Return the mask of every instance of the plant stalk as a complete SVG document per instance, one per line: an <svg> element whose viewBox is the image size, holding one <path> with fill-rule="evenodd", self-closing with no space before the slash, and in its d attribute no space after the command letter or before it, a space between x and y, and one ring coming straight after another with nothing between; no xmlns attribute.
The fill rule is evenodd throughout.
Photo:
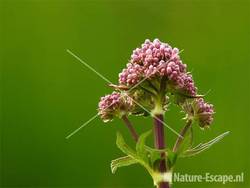
<svg viewBox="0 0 250 188"><path fill-rule="evenodd" d="M131 135L132 135L132 137L135 141L136 143L138 141L138 137L139 138L137 133L136 132L136 131L129 120L125 114L123 117L122 115L122 119L129 130Z"/></svg>
<svg viewBox="0 0 250 188"><path fill-rule="evenodd" d="M192 124L192 120L188 120L186 124L182 129L179 136L178 137L173 148L173 152L176 152L180 146L183 140L185 135L191 126Z"/></svg>
<svg viewBox="0 0 250 188"><path fill-rule="evenodd" d="M165 147L164 130L163 118L163 114L157 114L153 116L154 120L154 140L155 148L158 149L164 149ZM167 172L167 166L165 158L165 153L163 153L162 152L161 157L162 158L159 165L159 171L160 173L164 173ZM169 182L165 182L163 181L158 184L158 188L169 188L170 186Z"/></svg>

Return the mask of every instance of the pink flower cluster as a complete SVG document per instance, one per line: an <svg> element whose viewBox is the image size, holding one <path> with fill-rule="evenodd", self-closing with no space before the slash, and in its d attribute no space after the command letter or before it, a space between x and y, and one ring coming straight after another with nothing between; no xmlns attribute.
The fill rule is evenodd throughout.
<svg viewBox="0 0 250 188"><path fill-rule="evenodd" d="M137 64L128 63L127 66L127 68L123 69L122 73L119 74L119 80L120 84L129 85L133 85L137 84L140 80L142 76L143 68L143 67Z"/></svg>
<svg viewBox="0 0 250 188"><path fill-rule="evenodd" d="M186 65L181 62L179 55L179 51L177 48L173 48L169 45L161 42L157 39L152 42L148 40L139 48L135 49L127 66L119 75L119 87L124 86L128 89L143 80L148 79L150 82L152 79L151 85L141 85L144 87L152 87L157 92L159 86L161 83L156 83L163 77L167 78L167 89L172 93L177 95L176 101L183 109L187 114L187 118L193 118L198 121L201 127L212 124L213 118L213 107L211 104L205 103L202 98L195 98L197 94L196 88L191 74L186 71ZM129 94L132 98L123 94L118 92L114 92L101 98L98 109L100 117L105 121L110 121L116 116L120 117L129 114L139 114L144 111L132 102L133 98L141 103L146 104L147 109L151 110L155 107L152 101L151 95L146 95L147 92L143 91L142 96L137 96L141 92L133 92ZM185 99L191 98L191 102ZM135 91L141 91L140 89ZM158 79L153 80L154 78Z"/></svg>
<svg viewBox="0 0 250 188"><path fill-rule="evenodd" d="M112 120L114 116L120 116L128 112L129 108L133 107L132 106L132 103L131 98L125 96L121 96L121 94L117 92L113 92L112 94L107 95L103 97L101 97L101 99L98 105L98 110L99 114L103 120L104 121L106 122Z"/></svg>
<svg viewBox="0 0 250 188"><path fill-rule="evenodd" d="M173 86L185 92L190 95L195 95L196 91L192 77L186 73L186 64L183 64L179 56L179 50L176 48L172 48L171 46L156 39L152 42L147 39L141 47L134 50L129 63L128 63L126 68L119 74L119 82L121 85L132 86L137 84L143 79L152 78L156 76L166 76Z"/></svg>
<svg viewBox="0 0 250 188"><path fill-rule="evenodd" d="M206 103L203 98L197 98L199 99L195 99L193 109L194 107L194 115L198 120L200 126L203 127L204 127L211 124L213 120L213 116L214 112L213 105L211 104Z"/></svg>

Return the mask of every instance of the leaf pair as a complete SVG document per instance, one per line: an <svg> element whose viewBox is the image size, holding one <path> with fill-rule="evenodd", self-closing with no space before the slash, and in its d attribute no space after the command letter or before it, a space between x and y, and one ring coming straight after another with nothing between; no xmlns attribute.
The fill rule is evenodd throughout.
<svg viewBox="0 0 250 188"><path fill-rule="evenodd" d="M168 149L158 150L145 145L146 139L151 133L152 132L151 130L144 133L140 136L136 145L136 150L134 150L128 146L125 142L124 138L122 136L118 131L117 135L117 139L116 143L118 147L123 153L127 155L111 161L111 167L112 173L116 172L117 168L125 166L127 166L138 163L147 169L147 170L153 178L158 170L156 166L158 161L162 160L162 158L161 154L164 152L169 166L171 167L175 164L176 158L176 154L170 150Z"/></svg>
<svg viewBox="0 0 250 188"><path fill-rule="evenodd" d="M196 155L210 148L214 144L218 142L230 133L226 132L218 136L212 140L206 143L201 143L191 149L193 138L193 133L191 128L190 128L175 152L169 149L163 149L161 150L155 149L145 145L146 138L151 134L151 130L144 133L140 136L136 145L135 150L129 147L126 143L122 135L118 131L116 143L118 147L126 156L122 157L116 159L111 161L111 169L112 173L116 172L117 168L134 164L139 164L143 166L149 173L153 177L154 182L158 182L160 177L162 178L158 171L158 162L163 159L161 153L165 153L168 169L170 170L170 174L174 166L178 157L188 157Z"/></svg>
<svg viewBox="0 0 250 188"><path fill-rule="evenodd" d="M153 172L149 165L148 164L148 153L146 149L145 148L145 141L147 137L151 132L152 131L147 131L149 132L144 133L140 136L136 145L136 151L135 151L128 146L125 142L124 138L122 136L118 131L117 135L117 139L116 142L117 146L123 153L127 155L127 156L116 159L111 161L111 167L112 173L115 173L118 167L128 166L134 164L138 163L145 167L151 175Z"/></svg>

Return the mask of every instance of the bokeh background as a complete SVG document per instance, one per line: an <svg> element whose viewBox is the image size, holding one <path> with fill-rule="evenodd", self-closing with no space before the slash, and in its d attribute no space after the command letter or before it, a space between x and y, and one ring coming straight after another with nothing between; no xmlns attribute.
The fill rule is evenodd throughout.
<svg viewBox="0 0 250 188"><path fill-rule="evenodd" d="M133 49L140 45L146 38L152 39L157 38L185 51L180 55L192 72L200 93L208 93L206 99L214 104L216 111L215 120L211 129L204 132L198 128L194 129L196 143L208 140L226 131L231 131L230 135L207 151L196 157L179 160L175 172L194 174L203 174L207 172L214 174L236 174L245 173L244 183L223 184L219 183L177 183L173 186L177 188L191 187L244 188L250 185L249 179L250 165L249 161L250 105L249 93L250 72L250 0L146 0L142 1L126 0L95 0L91 1L79 0L0 0L0 7L1 91L1 177L1 187L69 187L104 188L153 187L151 178L143 168L136 165L118 170L116 175L112 175L110 169L110 160L123 155L115 146L115 137L117 129L124 134L131 145L132 143L128 133L122 122L117 120L105 125L98 117L68 140L65 137L95 115L99 97L112 91L106 85L107 83L65 51L69 49L102 74L116 84L118 74L127 62ZM166 115L166 123L178 131L184 122L180 120L182 116L174 106ZM151 129L151 119L131 118L139 132ZM174 143L175 135L170 130L166 130L167 140L170 147Z"/></svg>

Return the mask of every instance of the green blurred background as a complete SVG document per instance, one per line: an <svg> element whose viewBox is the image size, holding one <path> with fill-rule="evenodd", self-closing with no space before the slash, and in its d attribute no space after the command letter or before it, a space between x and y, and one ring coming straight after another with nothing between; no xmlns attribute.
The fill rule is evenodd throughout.
<svg viewBox="0 0 250 188"><path fill-rule="evenodd" d="M98 0L92 1L70 0L0 0L0 8L1 92L1 187L71 187L126 188L153 187L151 178L143 168L137 165L120 169L112 176L110 169L110 160L122 155L115 145L115 135L117 130L122 131L131 144L128 133L121 121L117 120L105 125L98 117L68 140L64 138L97 113L97 105L100 96L111 92L111 88L105 87L107 83L65 51L69 49L116 84L118 74L127 62L133 49L140 45L146 38L152 39L157 38L185 51L180 55L192 72L200 93L205 93L211 89L206 99L215 105L216 112L214 124L210 130L204 132L195 127L195 137L196 143L210 139L226 131L231 131L230 135L206 152L192 158L179 160L175 170L180 173L201 174L208 172L215 174L236 174L245 173L245 182L229 184L203 183L176 183L174 187L178 188L191 187L216 187L220 188L249 187L249 180L250 165L249 161L250 87L250 0L170 0L166 1L152 0L137 1L129 0ZM167 123L176 130L180 129L183 123L179 118L183 116L174 108L166 114ZM131 118L139 132L151 129L151 119ZM170 130L165 130L169 145L173 144L175 136Z"/></svg>

